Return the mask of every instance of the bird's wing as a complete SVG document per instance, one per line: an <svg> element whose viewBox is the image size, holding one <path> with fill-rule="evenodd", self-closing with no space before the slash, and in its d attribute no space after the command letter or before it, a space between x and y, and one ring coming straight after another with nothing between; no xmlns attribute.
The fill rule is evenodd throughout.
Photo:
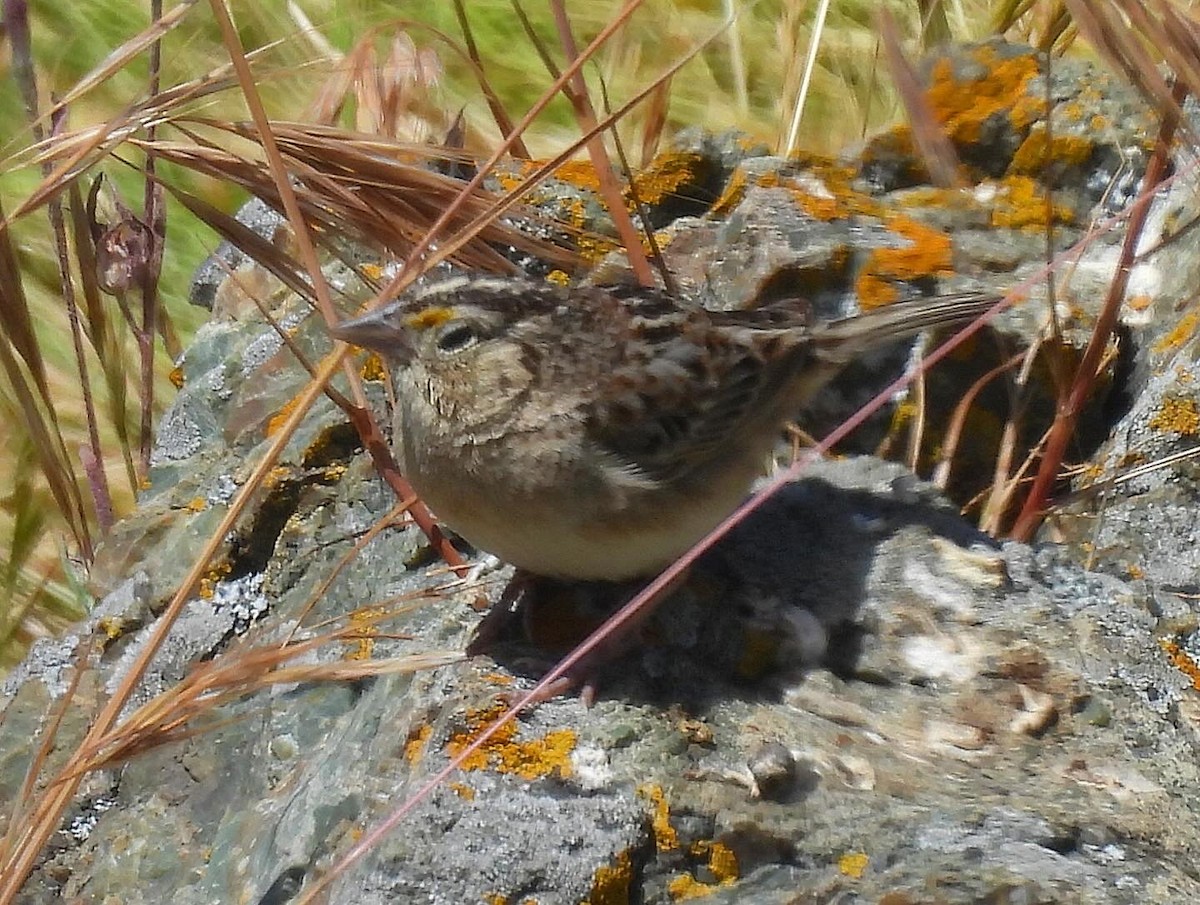
<svg viewBox="0 0 1200 905"><path fill-rule="evenodd" d="M778 419L778 386L793 374L804 335L798 330L780 329L778 313L743 312L728 315L706 312L685 313L650 341L630 344L619 364L603 379L587 417L589 438L599 451L643 477L660 482L685 484L692 478L704 480L709 467L720 460L737 434L762 417ZM639 331L645 337L654 326Z"/></svg>

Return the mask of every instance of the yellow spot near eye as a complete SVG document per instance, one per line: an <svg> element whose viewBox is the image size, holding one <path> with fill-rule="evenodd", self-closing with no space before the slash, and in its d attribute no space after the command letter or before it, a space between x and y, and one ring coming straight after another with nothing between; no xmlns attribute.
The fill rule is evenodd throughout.
<svg viewBox="0 0 1200 905"><path fill-rule="evenodd" d="M430 306L410 316L407 320L407 326L411 329L426 329L439 326L452 319L455 315L454 308L449 306Z"/></svg>

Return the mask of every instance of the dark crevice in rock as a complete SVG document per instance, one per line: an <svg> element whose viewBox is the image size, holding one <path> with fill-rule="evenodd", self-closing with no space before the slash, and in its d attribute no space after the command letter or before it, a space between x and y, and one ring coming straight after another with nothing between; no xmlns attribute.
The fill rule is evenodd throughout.
<svg viewBox="0 0 1200 905"><path fill-rule="evenodd" d="M307 489L316 486L328 486L336 483L337 473L332 468L350 461L362 448L356 431L347 421L326 428L307 449L302 460L303 468L275 478L262 504L255 510L252 525L240 532L231 549L229 578L233 579L262 571L273 556L278 538L288 520L296 513Z"/></svg>

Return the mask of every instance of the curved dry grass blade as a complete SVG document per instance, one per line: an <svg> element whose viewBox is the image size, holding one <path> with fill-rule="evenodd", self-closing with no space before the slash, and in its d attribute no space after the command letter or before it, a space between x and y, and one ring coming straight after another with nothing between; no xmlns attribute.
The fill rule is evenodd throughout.
<svg viewBox="0 0 1200 905"><path fill-rule="evenodd" d="M582 73L577 70L573 77L564 84L563 92L571 102L580 132L591 136L586 141L586 146L599 187L599 191L606 204L634 276L641 286L654 286L654 278L641 244L641 235L634 225L624 202L622 191L604 145L601 132L597 127L597 119ZM567 61L572 64L580 57L565 8L562 0L550 0L555 22Z"/></svg>
<svg viewBox="0 0 1200 905"><path fill-rule="evenodd" d="M514 157L529 160L531 156L522 139L520 131L515 127L499 99L486 80L485 71L462 0L454 0L453 5L466 46L465 51L474 66L474 72L495 123L505 141L511 140L511 152Z"/></svg>
<svg viewBox="0 0 1200 905"><path fill-rule="evenodd" d="M430 267L452 256L490 223L518 204L521 197L553 172L575 154L584 141L603 130L610 128L651 93L663 81L673 77L689 62L724 32L721 26L669 67L646 88L638 92L613 113L600 121L595 128L560 153L541 164L529 173L502 198L486 211L455 234L438 243L437 248L431 252L425 242L417 247L424 256L422 260L423 266ZM377 296L380 300L393 297L414 278L402 270ZM455 214L449 210L439 220L443 227ZM462 191L466 192L481 179L478 175ZM493 157L489 163L494 164L497 158ZM564 76L555 80L561 82Z"/></svg>
<svg viewBox="0 0 1200 905"><path fill-rule="evenodd" d="M509 152L521 134L563 87L612 35L618 31L644 0L626 0L625 4L604 26L589 45L546 90L514 128L513 133L505 138L462 189L463 196L470 196L479 188L501 158ZM443 231L458 213L458 205L451 205L435 221L413 251L411 258L380 294L381 299L393 296L403 289L414 277L410 263L414 260L427 266L445 259L447 252L443 244ZM465 243L464 239L458 242L447 242L455 245L455 250ZM435 243L440 247L435 253L428 254ZM515 194L508 206L516 203L517 198Z"/></svg>
<svg viewBox="0 0 1200 905"><path fill-rule="evenodd" d="M881 7L877 14L883 48L899 96L903 103L910 123L911 133L934 185L944 188L962 187L963 181L959 175L960 164L952 143L938 122L920 85L916 72L906 58L901 47L898 29L886 7Z"/></svg>
<svg viewBox="0 0 1200 905"><path fill-rule="evenodd" d="M957 451L968 414L979 393L997 377L1019 364L1028 353L1022 352L997 365L976 379L957 403L945 431L938 463L931 478L931 483L944 490L948 483L954 456Z"/></svg>
<svg viewBox="0 0 1200 905"><path fill-rule="evenodd" d="M86 332L101 368L108 394L108 420L116 434L125 466L126 476L131 491L138 491L138 481L133 462L126 408L127 389L125 363L116 333L109 320L106 308L101 300L91 234L85 219L84 204L77 182L70 186L70 199L68 207L72 220L73 246L80 275L80 283L83 295ZM97 441L92 440L93 455L99 457L101 452Z"/></svg>
<svg viewBox="0 0 1200 905"><path fill-rule="evenodd" d="M42 728L40 739L28 766L22 785L12 805L7 829L0 841L0 864L7 864L17 842L17 833L27 825L25 816L31 812L38 777L53 751L59 726L72 705L80 682L88 669L87 661L89 654L99 654L94 643L82 642L74 651L74 662L67 685L50 709L49 716ZM3 714L0 712L0 726L3 726Z"/></svg>
<svg viewBox="0 0 1200 905"><path fill-rule="evenodd" d="M42 116L43 120L53 116L95 88L103 84L127 66L132 59L157 42L180 23L199 0L180 0L179 4L166 15L156 19L145 29L109 53L104 61L83 77Z"/></svg>

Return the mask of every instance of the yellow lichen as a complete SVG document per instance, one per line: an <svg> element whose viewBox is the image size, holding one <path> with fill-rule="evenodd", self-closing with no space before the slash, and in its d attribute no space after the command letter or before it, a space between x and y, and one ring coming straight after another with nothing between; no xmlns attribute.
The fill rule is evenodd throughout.
<svg viewBox="0 0 1200 905"><path fill-rule="evenodd" d="M1051 140L1044 129L1035 129L1027 137L1015 153L1009 169L1009 173L1031 176L1035 176L1045 171L1046 167L1052 163L1063 163L1074 166L1081 166L1088 161L1094 150L1094 145L1091 141L1077 136L1063 135L1055 135Z"/></svg>
<svg viewBox="0 0 1200 905"><path fill-rule="evenodd" d="M1200 415L1195 400L1185 397L1166 396L1162 401L1158 410L1148 423L1150 429L1173 433L1183 436L1194 436L1200 433Z"/></svg>
<svg viewBox="0 0 1200 905"><path fill-rule="evenodd" d="M1069 224L1074 221L1074 212L1066 205L1047 201L1047 197L1035 180L1026 176L1009 176L1000 183L1003 190L998 196L992 212L992 225L998 227L1041 230L1046 227L1048 218L1052 223Z"/></svg>
<svg viewBox="0 0 1200 905"><path fill-rule="evenodd" d="M231 565L227 562L222 562L212 566L200 580L197 595L204 599L211 599L214 594L216 584L228 576L232 569Z"/></svg>
<svg viewBox="0 0 1200 905"><path fill-rule="evenodd" d="M636 191L636 198L647 204L657 204L684 185L695 182L697 170L704 160L696 152L685 152L673 151L660 154L641 172L636 175L633 187ZM633 201L633 192L628 200Z"/></svg>
<svg viewBox="0 0 1200 905"><path fill-rule="evenodd" d="M732 885L740 876L736 855L729 847L719 842L695 842L691 847L691 852L694 857L704 860L707 868L716 882L703 882L691 874L683 874L672 879L668 885L668 893L676 901L705 897L722 888Z"/></svg>
<svg viewBox="0 0 1200 905"><path fill-rule="evenodd" d="M191 499L185 506L186 510L196 513L204 511L209 504L205 498L197 496Z"/></svg>
<svg viewBox="0 0 1200 905"><path fill-rule="evenodd" d="M265 436L271 437L281 429L297 406L299 401L299 397L293 397L275 414L267 421L265 432Z"/></svg>
<svg viewBox="0 0 1200 905"><path fill-rule="evenodd" d="M639 794L648 799L653 807L651 821L657 850L661 852L671 851L679 847L678 834L671 825L669 809L664 790L660 786L653 784L646 784L638 788Z"/></svg>
<svg viewBox="0 0 1200 905"><path fill-rule="evenodd" d="M468 801L473 801L476 796L476 791L470 786L460 782L452 782L447 785L458 797Z"/></svg>
<svg viewBox="0 0 1200 905"><path fill-rule="evenodd" d="M684 874L672 879L668 884L668 894L676 901L699 898L712 894L718 887L712 884L702 883L689 874Z"/></svg>
<svg viewBox="0 0 1200 905"><path fill-rule="evenodd" d="M873 249L856 283L856 289L861 305L868 309L882 306L896 299L898 294L893 281L909 281L923 277L949 275L952 271L952 243L950 237L942 232L903 215L893 215L886 218L888 228L906 240L903 247Z"/></svg>
<svg viewBox="0 0 1200 905"><path fill-rule="evenodd" d="M461 766L463 770L493 769L501 773L518 775L521 779L532 780L557 772L562 777L570 776L572 771L570 756L577 742L576 732L569 730L555 730L540 738L525 740L518 739L520 729L517 723L511 721L501 727L463 761ZM467 729L455 735L448 744L447 749L452 756L456 756L468 746L504 712L502 705L493 708L469 711L466 716Z"/></svg>
<svg viewBox="0 0 1200 905"><path fill-rule="evenodd" d="M383 611L378 608L363 607L354 611L349 615L349 621L354 630L354 635L349 635L350 649L343 655L343 659L351 661L362 661L370 659L373 651L374 639L378 632L377 623Z"/></svg>
<svg viewBox="0 0 1200 905"><path fill-rule="evenodd" d="M838 868L841 873L846 876L855 879L860 879L864 874L869 862L868 856L863 851L843 854L839 859L838 864Z"/></svg>
<svg viewBox="0 0 1200 905"><path fill-rule="evenodd" d="M370 353L365 357L359 372L364 381L375 382L386 380L387 375L387 369L381 357L375 353Z"/></svg>
<svg viewBox="0 0 1200 905"><path fill-rule="evenodd" d="M1194 335L1200 315L1195 311L1191 311L1181 317L1171 331L1154 343L1152 350L1157 355L1180 347Z"/></svg>
<svg viewBox="0 0 1200 905"><path fill-rule="evenodd" d="M736 855L733 850L723 843L716 841L705 843L697 843L693 848L694 853L706 859L708 869L720 885L730 885L740 876L739 868Z"/></svg>
<svg viewBox="0 0 1200 905"><path fill-rule="evenodd" d="M404 746L403 753L404 758L411 764L417 763L424 754L425 747L432 733L432 727L426 724L419 727L409 734Z"/></svg>
<svg viewBox="0 0 1200 905"><path fill-rule="evenodd" d="M632 861L628 852L619 852L613 864L600 866L594 875L590 894L582 905L628 905L633 881L633 872Z"/></svg>

